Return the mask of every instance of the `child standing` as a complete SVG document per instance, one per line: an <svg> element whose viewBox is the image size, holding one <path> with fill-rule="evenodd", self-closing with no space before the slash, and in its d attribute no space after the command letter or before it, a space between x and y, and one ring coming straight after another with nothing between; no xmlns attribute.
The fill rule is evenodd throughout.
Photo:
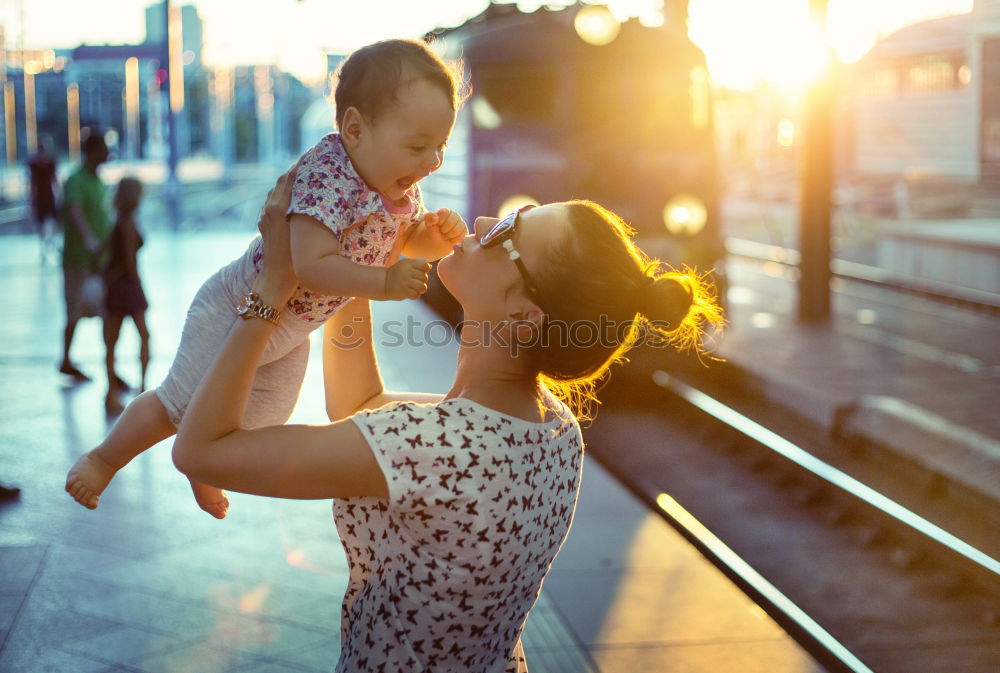
<svg viewBox="0 0 1000 673"><path fill-rule="evenodd" d="M425 213L416 183L439 167L461 100L459 75L421 42L389 39L357 50L340 67L335 93L337 133L331 133L305 154L298 167L288 214L293 264L300 285L284 307L265 306L251 289L263 263L263 243L258 236L243 255L218 271L199 290L188 312L178 351L166 379L156 390L141 394L130 403L104 442L78 459L67 475L66 490L82 505L95 509L100 495L116 472L142 451L174 433L199 381L214 360L234 320L258 317L278 324L258 369L243 423L248 427L284 424L293 409L303 379L308 353L308 335L355 296L379 300L415 298L425 291L429 260L440 259L466 234L466 226L457 213L445 209ZM198 506L218 518L225 517L229 502L221 489L191 481ZM388 265L401 253L409 257Z"/></svg>
<svg viewBox="0 0 1000 673"><path fill-rule="evenodd" d="M123 410L118 394L127 388L122 379L117 375L115 365L115 349L124 319L130 316L140 336L141 391L145 390L146 375L149 359L149 333L145 320L145 313L148 305L138 271L137 254L144 241L137 228L134 216L139 207L142 194L142 183L135 178L125 177L118 184L113 202L118 215L107 243L111 255L103 274L106 289L105 299L104 336L106 348L106 361L108 390L104 405L108 414L117 415Z"/></svg>

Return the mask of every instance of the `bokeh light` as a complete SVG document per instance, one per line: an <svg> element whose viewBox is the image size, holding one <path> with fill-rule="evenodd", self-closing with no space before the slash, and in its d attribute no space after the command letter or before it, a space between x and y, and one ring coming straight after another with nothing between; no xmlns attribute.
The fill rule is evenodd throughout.
<svg viewBox="0 0 1000 673"><path fill-rule="evenodd" d="M508 197L501 204L497 212L497 217L503 217L516 210L526 205L532 205L537 206L541 203L532 196L523 193L519 193Z"/></svg>
<svg viewBox="0 0 1000 673"><path fill-rule="evenodd" d="M617 36L620 30L620 22L607 7L599 5L583 6L577 13L574 20L574 26L579 37L589 44L597 46L601 46L611 43Z"/></svg>
<svg viewBox="0 0 1000 673"><path fill-rule="evenodd" d="M707 209L705 203L698 197L692 194L682 193L674 196L665 206L662 214L665 227L671 234L693 236L698 234L704 227L707 221Z"/></svg>

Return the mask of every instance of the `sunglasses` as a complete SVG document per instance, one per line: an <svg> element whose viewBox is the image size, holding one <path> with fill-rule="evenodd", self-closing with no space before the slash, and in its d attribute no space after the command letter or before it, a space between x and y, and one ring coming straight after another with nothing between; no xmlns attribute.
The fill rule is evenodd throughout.
<svg viewBox="0 0 1000 673"><path fill-rule="evenodd" d="M538 295L538 288L520 257L519 253L514 249L513 240L522 213L534 207L533 205L525 205L501 219L485 234L480 238L480 246L485 249L501 244L507 252L509 259L514 262L525 284L530 295L534 298Z"/></svg>

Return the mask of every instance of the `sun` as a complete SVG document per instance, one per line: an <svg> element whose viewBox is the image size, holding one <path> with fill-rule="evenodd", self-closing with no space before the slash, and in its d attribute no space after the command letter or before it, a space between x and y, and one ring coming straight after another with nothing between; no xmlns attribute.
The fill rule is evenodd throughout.
<svg viewBox="0 0 1000 673"><path fill-rule="evenodd" d="M880 36L890 33L907 24L933 17L970 11L972 0L829 0L825 35L811 14L808 0L691 0L689 28L692 40L705 51L709 69L715 82L731 88L750 89L762 81L787 89L800 90L822 75L833 56L845 63L857 61L873 46Z"/></svg>
<svg viewBox="0 0 1000 673"><path fill-rule="evenodd" d="M690 26L692 40L701 45L705 51L709 69L717 83L736 88L751 88L759 82L764 81L787 87L801 87L821 73L827 61L823 38L811 17L806 0L761 0L754 2L720 2L716 0L692 0L690 7Z"/></svg>

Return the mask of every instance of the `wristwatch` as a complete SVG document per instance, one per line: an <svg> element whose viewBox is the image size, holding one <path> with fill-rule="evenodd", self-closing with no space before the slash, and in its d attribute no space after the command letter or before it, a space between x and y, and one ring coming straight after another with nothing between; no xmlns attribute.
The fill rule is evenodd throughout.
<svg viewBox="0 0 1000 673"><path fill-rule="evenodd" d="M274 308L263 303L257 293L250 293L242 298L236 308L237 315L245 319L256 317L266 320L275 325L279 324L281 316L280 312Z"/></svg>

